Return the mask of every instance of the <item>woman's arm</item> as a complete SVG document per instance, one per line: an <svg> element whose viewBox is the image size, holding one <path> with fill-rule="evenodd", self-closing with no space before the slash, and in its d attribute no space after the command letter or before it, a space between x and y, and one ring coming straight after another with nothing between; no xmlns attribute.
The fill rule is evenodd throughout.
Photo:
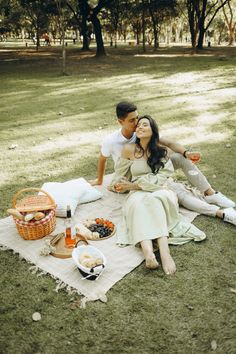
<svg viewBox="0 0 236 354"><path fill-rule="evenodd" d="M134 156L135 144L126 144L123 148L121 153L121 157L117 162L115 165L115 173L110 185L107 189L120 193L124 193L131 190L135 190L140 189L137 184L130 182L131 178L130 167L132 164Z"/></svg>

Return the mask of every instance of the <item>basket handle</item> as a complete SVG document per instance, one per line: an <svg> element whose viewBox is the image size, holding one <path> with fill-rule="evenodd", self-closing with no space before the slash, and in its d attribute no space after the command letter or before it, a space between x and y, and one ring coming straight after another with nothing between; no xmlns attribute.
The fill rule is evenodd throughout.
<svg viewBox="0 0 236 354"><path fill-rule="evenodd" d="M44 193L49 199L53 206L55 206L55 202L53 198L45 191L39 188L26 188L24 189L23 189L17 192L13 197L12 202L13 208L17 207L16 206L16 203L18 198L22 193L31 191L35 191Z"/></svg>

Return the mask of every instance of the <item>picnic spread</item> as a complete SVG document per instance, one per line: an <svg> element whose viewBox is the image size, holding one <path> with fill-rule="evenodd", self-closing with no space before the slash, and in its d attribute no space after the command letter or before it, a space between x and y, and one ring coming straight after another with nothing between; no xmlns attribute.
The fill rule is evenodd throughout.
<svg viewBox="0 0 236 354"><path fill-rule="evenodd" d="M68 184L58 199L54 190L61 192L61 188L55 183L44 184L41 189L27 189L19 191L13 198L13 205L9 212L11 216L0 220L0 244L3 249L11 249L33 265L30 269L41 274L49 274L56 279L56 291L64 287L68 292L76 292L84 296L88 301L101 299L113 285L138 266L144 259L141 249L133 246L119 247L116 241L116 230L121 219L122 205L127 195L114 193L106 189L113 175L107 175L102 186L91 187L85 180L80 179L64 182L63 187ZM65 218L57 217L58 213L67 216L65 203L74 201L72 213L73 217L70 227L75 243L75 247L69 248L65 247ZM179 209L184 220L192 221L199 214L183 209ZM188 241L175 239L172 244L182 244ZM36 196L23 196L28 193L36 192ZM79 184L80 190L76 190ZM87 187L88 193L85 193ZM60 204L58 209L58 200ZM75 202L77 197L77 205Z"/></svg>

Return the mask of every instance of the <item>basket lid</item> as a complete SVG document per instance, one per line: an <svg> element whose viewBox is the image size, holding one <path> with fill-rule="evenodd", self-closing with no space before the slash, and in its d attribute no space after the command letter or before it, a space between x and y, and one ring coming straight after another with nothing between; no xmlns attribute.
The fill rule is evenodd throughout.
<svg viewBox="0 0 236 354"><path fill-rule="evenodd" d="M30 188L22 190L15 195L13 199L13 207L17 209L18 211L23 212L45 211L47 210L56 208L55 202L54 201L50 195L46 192L42 190L35 188ZM30 195L26 196L21 199L17 199L22 192L31 192L32 190L38 192L42 192L45 194Z"/></svg>
<svg viewBox="0 0 236 354"><path fill-rule="evenodd" d="M39 195L37 196L33 196L25 197L21 200L16 203L16 209L22 212L40 211L52 209L54 206L48 197L43 195Z"/></svg>

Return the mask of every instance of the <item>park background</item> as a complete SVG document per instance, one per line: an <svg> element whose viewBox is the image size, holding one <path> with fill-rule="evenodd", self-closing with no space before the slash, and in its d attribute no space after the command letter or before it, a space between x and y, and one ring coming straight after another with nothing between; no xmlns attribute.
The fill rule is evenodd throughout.
<svg viewBox="0 0 236 354"><path fill-rule="evenodd" d="M117 1L6 1L0 0L0 73L1 77L0 136L1 163L0 178L0 217L6 217L14 194L24 187L41 187L45 181L64 181L78 177L95 178L100 144L103 137L118 128L115 115L115 104L124 99L137 103L139 114L151 114L158 123L161 133L189 148L200 150L203 156L199 166L215 188L236 201L235 166L236 150L235 139L236 84L235 73L236 54L235 39L235 1ZM92 302L81 308L81 296L74 294L70 295L64 290L55 293L56 282L48 275L38 277L29 271L30 265L10 250L1 250L0 264L1 276L1 315L0 352L6 354L20 354L87 353L134 353L143 354L236 353L235 333L236 272L235 265L235 226L206 216L198 216L193 223L207 233L207 240L200 244L190 244L170 248L178 268L175 277L166 277L161 270L150 272L142 264L113 287L107 294L108 303ZM33 312L40 312L42 319L36 323L32 319ZM109 160L106 173L112 172L113 166ZM178 172L177 177L183 181L185 176Z"/></svg>

